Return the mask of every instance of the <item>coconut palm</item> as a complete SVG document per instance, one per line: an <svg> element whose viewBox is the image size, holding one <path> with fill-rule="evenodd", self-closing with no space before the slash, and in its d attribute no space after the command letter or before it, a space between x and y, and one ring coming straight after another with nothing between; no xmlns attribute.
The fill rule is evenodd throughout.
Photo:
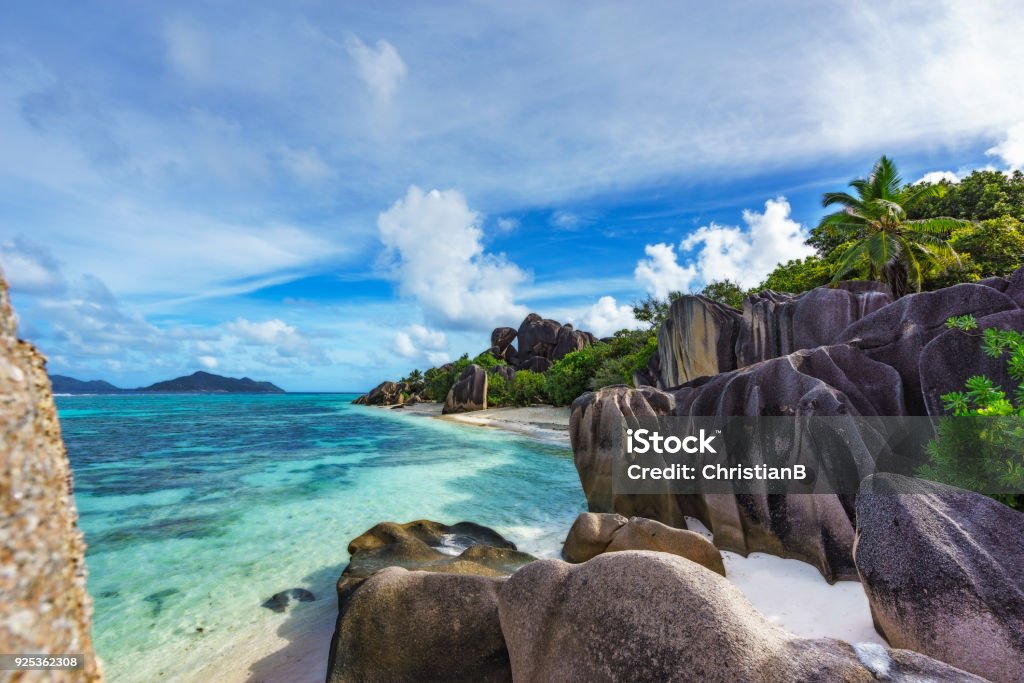
<svg viewBox="0 0 1024 683"><path fill-rule="evenodd" d="M882 155L867 178L853 180L850 185L857 193L833 192L824 194L822 202L823 207L838 205L843 209L822 218L818 230L833 234L838 240L849 245L842 254L832 280L833 285L852 269L866 264L871 279L878 279L886 284L895 298L905 295L912 286L915 291L920 291L923 273L943 260L960 262L946 238L953 229L969 224L969 222L945 217L916 220L907 220L907 211L924 198L942 194L946 188L940 185L904 185L892 160Z"/></svg>

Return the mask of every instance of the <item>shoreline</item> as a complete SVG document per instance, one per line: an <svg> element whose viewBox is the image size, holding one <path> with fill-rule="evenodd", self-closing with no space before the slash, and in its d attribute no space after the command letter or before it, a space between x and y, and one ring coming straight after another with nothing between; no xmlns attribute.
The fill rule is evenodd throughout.
<svg viewBox="0 0 1024 683"><path fill-rule="evenodd" d="M452 422L460 424L501 430L544 441L566 445L570 444L569 429L570 408L545 405L536 405L525 407L500 407L471 412L442 415L443 404L439 402L421 402L409 405L397 406L372 406L379 409L388 410Z"/></svg>

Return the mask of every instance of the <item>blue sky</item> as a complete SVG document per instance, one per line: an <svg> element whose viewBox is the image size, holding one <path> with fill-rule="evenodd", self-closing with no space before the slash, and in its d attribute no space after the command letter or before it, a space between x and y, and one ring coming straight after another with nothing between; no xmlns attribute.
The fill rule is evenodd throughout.
<svg viewBox="0 0 1024 683"><path fill-rule="evenodd" d="M517 324L529 310L605 334L630 323L629 301L725 276L756 285L777 261L805 254L802 238L821 215L819 196L866 172L881 153L895 157L908 180L983 167L1007 169L1024 165L1024 10L1018 2L838 3L793 2L663 3L307 3L14 3L5 8L0 28L0 255L25 336L44 350L53 372L135 386L200 369L275 381L289 390L365 389L378 381L486 347L492 326Z"/></svg>

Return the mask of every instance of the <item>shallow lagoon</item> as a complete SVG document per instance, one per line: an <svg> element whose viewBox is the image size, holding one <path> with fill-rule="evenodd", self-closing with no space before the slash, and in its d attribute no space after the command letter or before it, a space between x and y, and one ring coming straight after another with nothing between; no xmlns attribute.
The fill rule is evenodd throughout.
<svg viewBox="0 0 1024 683"><path fill-rule="evenodd" d="M110 681L199 680L198 670L212 662L256 657L263 636L318 614L334 613L334 581L347 561L347 542L379 521L427 518L450 523L466 519L493 527L530 553L556 555L569 526L585 505L569 448L503 433L349 404L351 394L287 394L283 395L130 395L57 397L61 423L75 475L75 495L88 547L89 589L95 601L94 638ZM293 587L308 588L318 600L294 605L283 615L260 606L273 593Z"/></svg>

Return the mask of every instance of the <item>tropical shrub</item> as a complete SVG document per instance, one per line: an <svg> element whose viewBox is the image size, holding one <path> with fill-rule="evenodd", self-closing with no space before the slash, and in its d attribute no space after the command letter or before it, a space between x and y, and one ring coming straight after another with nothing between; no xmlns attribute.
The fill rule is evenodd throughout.
<svg viewBox="0 0 1024 683"><path fill-rule="evenodd" d="M720 280L715 280L708 283L699 291L699 294L714 301L736 308L742 308L744 298L746 293L738 284L727 278Z"/></svg>
<svg viewBox="0 0 1024 683"><path fill-rule="evenodd" d="M467 354L463 354L459 359L440 368L432 368L425 373L424 378L425 388L430 399L436 401L445 401L449 391L462 373L471 363Z"/></svg>
<svg viewBox="0 0 1024 683"><path fill-rule="evenodd" d="M977 335L977 321L971 316L958 316L947 321L947 326L981 338L984 352L992 358L1006 357L1009 375L1019 383L1011 397L988 377L976 376L966 381L965 391L948 393L942 397L945 406L954 416L941 419L937 428L938 436L925 447L931 462L919 469L918 474L925 478L982 493L1018 509L1024 510L1024 495L1004 491L1024 491L1024 366L1024 335L1019 331L989 328Z"/></svg>
<svg viewBox="0 0 1024 683"><path fill-rule="evenodd" d="M568 405L590 388L590 384L602 360L602 349L597 346L591 346L580 350L572 352L554 363L547 373L546 392L548 397L555 406Z"/></svg>
<svg viewBox="0 0 1024 683"><path fill-rule="evenodd" d="M536 403L546 403L548 399L546 392L547 386L545 375L527 370L521 370L516 373L509 392L510 404L518 406L526 406Z"/></svg>

